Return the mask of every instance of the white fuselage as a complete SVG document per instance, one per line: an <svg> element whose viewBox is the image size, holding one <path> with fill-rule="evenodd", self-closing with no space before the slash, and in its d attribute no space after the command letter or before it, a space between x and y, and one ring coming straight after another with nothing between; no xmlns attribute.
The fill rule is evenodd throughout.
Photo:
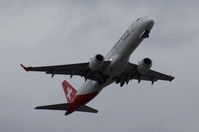
<svg viewBox="0 0 199 132"><path fill-rule="evenodd" d="M141 18L132 23L131 25L123 35L113 47L110 52L109 52L105 58L106 61L111 61L110 65L108 66L104 72L104 74L109 75L109 79L104 84L100 85L98 82L91 80L88 79L81 87L77 92L77 95L81 95L88 94L96 92L100 92L102 89L108 85L109 85L114 82L113 77L118 76L120 76L123 71L127 65L129 61L129 58L132 53L138 46L142 41L143 39L145 39L140 36L147 30L151 30L154 24L154 21L145 17L146 18Z"/></svg>

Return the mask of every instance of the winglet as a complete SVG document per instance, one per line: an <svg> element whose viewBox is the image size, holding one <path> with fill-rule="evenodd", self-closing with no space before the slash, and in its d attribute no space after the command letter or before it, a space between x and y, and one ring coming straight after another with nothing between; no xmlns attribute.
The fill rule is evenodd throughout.
<svg viewBox="0 0 199 132"><path fill-rule="evenodd" d="M171 77L170 81L172 81L175 77L174 78L171 74L170 77Z"/></svg>
<svg viewBox="0 0 199 132"><path fill-rule="evenodd" d="M29 71L29 67L23 66L25 65L20 64L22 68L26 71Z"/></svg>

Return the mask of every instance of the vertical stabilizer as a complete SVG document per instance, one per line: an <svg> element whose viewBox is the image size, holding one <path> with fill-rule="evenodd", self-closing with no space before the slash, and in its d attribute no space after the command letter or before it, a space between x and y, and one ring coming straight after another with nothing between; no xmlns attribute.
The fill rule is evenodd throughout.
<svg viewBox="0 0 199 132"><path fill-rule="evenodd" d="M73 88L73 86L69 84L65 79L62 83L63 88L66 96L67 101L70 103L72 103L73 99L73 98L75 95L77 91Z"/></svg>

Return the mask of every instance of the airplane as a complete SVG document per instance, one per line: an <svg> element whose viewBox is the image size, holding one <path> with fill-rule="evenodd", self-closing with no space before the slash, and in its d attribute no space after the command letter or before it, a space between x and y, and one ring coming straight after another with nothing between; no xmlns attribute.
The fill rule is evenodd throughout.
<svg viewBox="0 0 199 132"><path fill-rule="evenodd" d="M31 71L46 72L46 74L51 74L51 78L56 74L66 75L70 75L70 78L75 75L80 76L85 78L85 81L79 90L77 92L65 79L62 84L66 97L68 103L57 104L41 106L36 107L35 109L52 110L61 110L65 111L65 115L70 114L75 111L95 113L99 111L86 105L90 101L98 95L103 88L113 83L120 84L121 88L124 84L128 84L130 80L138 80L138 83L143 80L146 81L151 81L152 86L158 80L172 81L174 78L173 76L164 74L153 70L151 70L152 62L151 58L145 58L136 64L130 63L129 60L130 56L143 40L149 37L150 32L154 24L154 20L147 17L141 17L131 24L130 26L113 47L108 53L105 58L102 54L96 54L89 62L83 63L72 64L62 65L46 66L36 67L27 67L21 64L20 64L25 71Z"/></svg>

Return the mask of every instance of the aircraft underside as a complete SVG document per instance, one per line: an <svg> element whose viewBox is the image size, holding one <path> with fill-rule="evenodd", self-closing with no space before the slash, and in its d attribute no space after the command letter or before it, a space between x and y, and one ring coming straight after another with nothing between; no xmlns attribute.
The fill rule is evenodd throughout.
<svg viewBox="0 0 199 132"><path fill-rule="evenodd" d="M66 97L68 103L40 106L36 107L36 109L61 110L65 110L65 116L75 111L86 112L97 113L98 111L86 105L89 101L96 97L103 88L110 84L114 82L122 87L124 84L128 84L130 80L137 80L138 82L143 81L150 81L152 85L158 80L171 81L175 78L173 77L156 71L151 69L152 65L152 60L148 57L141 60L138 64L134 64L129 62L129 57L144 39L148 38L152 28L154 24L153 20L146 17L140 18L135 21L131 25L127 30L121 37L106 56L106 57L100 54L96 54L89 62L73 64L61 65L48 66L34 67L27 67L21 64L25 71L31 71L44 72L47 74L51 74L51 77L54 77L54 75L70 75L71 79L74 76L80 76L85 78L85 82L77 92L66 80L62 82L62 84Z"/></svg>

